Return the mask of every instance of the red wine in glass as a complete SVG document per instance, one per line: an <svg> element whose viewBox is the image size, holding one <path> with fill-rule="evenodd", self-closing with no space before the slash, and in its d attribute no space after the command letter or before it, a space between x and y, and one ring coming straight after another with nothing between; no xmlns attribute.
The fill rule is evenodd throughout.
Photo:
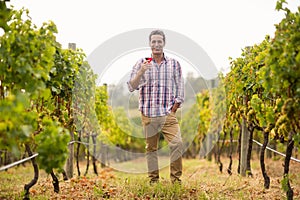
<svg viewBox="0 0 300 200"><path fill-rule="evenodd" d="M148 57L144 58L146 59L149 64L152 60L152 57Z"/></svg>

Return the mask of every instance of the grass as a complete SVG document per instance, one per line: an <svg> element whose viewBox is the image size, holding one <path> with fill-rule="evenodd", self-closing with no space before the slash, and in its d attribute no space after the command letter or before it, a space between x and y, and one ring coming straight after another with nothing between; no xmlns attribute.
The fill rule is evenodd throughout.
<svg viewBox="0 0 300 200"><path fill-rule="evenodd" d="M285 199L285 194L281 188L280 182L282 179L283 168L282 166L283 160L267 160L266 164L268 173L271 179L271 186L268 190L263 188L263 181L258 160L252 160L252 169L253 177L242 177L236 173L237 159L234 160L233 167L233 173L230 177L226 172L220 173L216 163L197 159L185 159L183 168L182 185L172 184L169 178L169 167L164 167L160 172L161 179L159 183L152 185L148 183L147 175L144 173L127 173L110 168L99 169L98 176L94 175L91 167L88 175L79 177L75 176L70 180L64 182L59 174L60 184L60 193L58 194L53 192L51 176L44 173L44 171L40 171L40 177L38 183L30 190L32 199L130 199L228 199L232 200L237 199ZM25 167L21 166L12 168L5 172L0 172L0 199L23 199L23 186L33 178L33 171L29 162ZM290 172L291 184L294 190L294 198L299 200L300 196L300 163L291 162ZM134 161L123 163L119 163L118 169L129 167L144 167L144 160L140 158ZM228 164L228 159L223 157L224 171ZM85 167L83 162L80 170L84 173ZM167 159L161 158L163 164Z"/></svg>

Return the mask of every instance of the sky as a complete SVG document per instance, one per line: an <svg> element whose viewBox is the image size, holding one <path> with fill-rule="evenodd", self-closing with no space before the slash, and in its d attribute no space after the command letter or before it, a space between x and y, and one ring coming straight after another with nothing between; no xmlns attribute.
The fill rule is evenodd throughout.
<svg viewBox="0 0 300 200"><path fill-rule="evenodd" d="M202 47L214 63L218 70L225 72L229 72L229 57L235 58L241 56L241 49L247 46L251 46L262 41L266 35L273 36L275 31L275 24L279 23L284 16L283 11L279 12L275 10L276 0L194 0L183 1L175 0L111 0L107 1L101 0L29 0L10 0L9 5L13 5L15 9L27 8L34 24L39 26L44 22L51 20L58 26L57 42L61 43L63 48L68 48L68 43L76 43L77 47L82 49L88 56L100 45L111 38L122 33L136 29L151 28L168 29L184 35L189 38ZM116 81L131 69L133 65L139 58L141 52L133 52L114 61L107 71L107 74L102 74L103 81ZM300 0L288 0L288 6L293 12L300 4ZM185 65L190 65L183 60L179 60ZM114 76L112 77L109 71L113 71ZM149 36L145 36L146 41Z"/></svg>

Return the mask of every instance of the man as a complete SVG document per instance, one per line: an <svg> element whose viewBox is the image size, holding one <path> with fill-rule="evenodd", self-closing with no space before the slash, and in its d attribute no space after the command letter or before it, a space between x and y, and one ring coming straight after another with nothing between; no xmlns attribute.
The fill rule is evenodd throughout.
<svg viewBox="0 0 300 200"><path fill-rule="evenodd" d="M138 61L134 66L131 73L130 80L127 82L130 93L135 90L139 90L139 109L141 113L142 122L146 140L146 154L148 170L148 174L151 184L159 181L159 175L157 151L158 149L159 133L162 132L170 148L170 176L172 183L178 182L181 183L182 167L182 157L183 145L178 121L175 114L177 110L182 104L184 100L184 86L181 67L178 61L172 58L165 56L163 49L165 45L165 35L163 31L159 30L153 30L149 36L149 44L151 48L152 54L150 59L143 58Z"/></svg>

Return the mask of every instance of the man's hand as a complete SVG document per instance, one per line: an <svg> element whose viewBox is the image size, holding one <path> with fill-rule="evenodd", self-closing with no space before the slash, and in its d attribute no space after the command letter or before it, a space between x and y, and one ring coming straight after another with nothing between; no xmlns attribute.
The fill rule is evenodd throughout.
<svg viewBox="0 0 300 200"><path fill-rule="evenodd" d="M148 61L144 61L141 65L141 67L134 78L129 82L132 88L135 89L137 88L141 79L141 78L146 71L150 68L151 68L152 64Z"/></svg>
<svg viewBox="0 0 300 200"><path fill-rule="evenodd" d="M143 75L148 69L150 69L152 65L149 61L144 61L141 65L140 71Z"/></svg>
<svg viewBox="0 0 300 200"><path fill-rule="evenodd" d="M176 112L180 105L179 103L175 103L172 108L171 111L171 112L176 113Z"/></svg>

